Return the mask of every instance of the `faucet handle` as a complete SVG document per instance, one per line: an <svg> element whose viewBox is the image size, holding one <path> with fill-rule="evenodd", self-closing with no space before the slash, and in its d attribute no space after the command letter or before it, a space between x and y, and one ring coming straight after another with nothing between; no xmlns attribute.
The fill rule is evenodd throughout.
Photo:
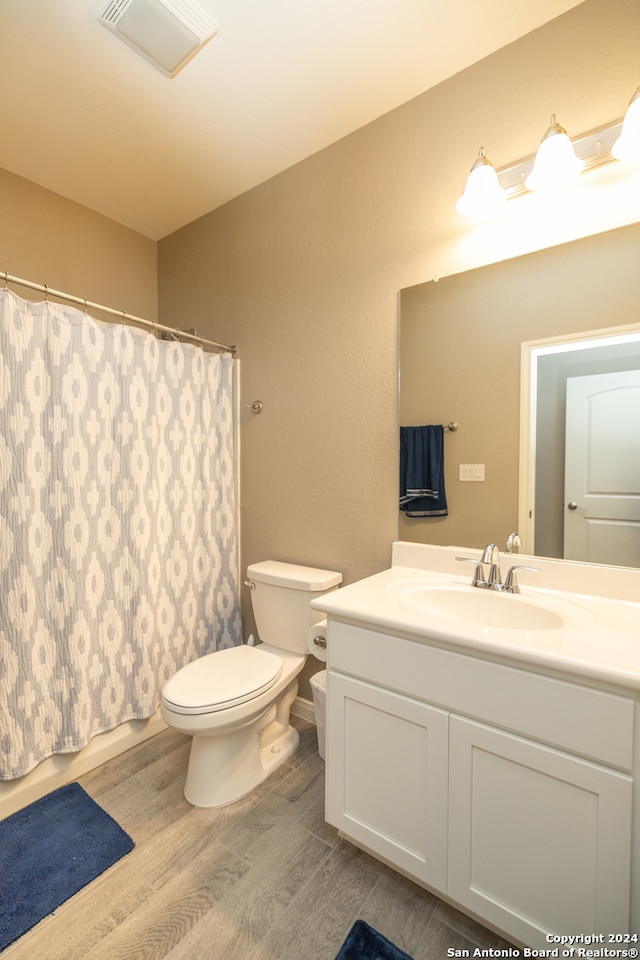
<svg viewBox="0 0 640 960"><path fill-rule="evenodd" d="M540 568L524 565L513 565L508 571L504 585L504 591L514 594L518 594L521 592L516 580L516 571L522 569L538 573Z"/></svg>
<svg viewBox="0 0 640 960"><path fill-rule="evenodd" d="M475 567L474 573L471 585L476 587L479 586L487 586L486 582L483 578L483 574L482 561L467 557L456 556L455 559L457 561L473 563Z"/></svg>

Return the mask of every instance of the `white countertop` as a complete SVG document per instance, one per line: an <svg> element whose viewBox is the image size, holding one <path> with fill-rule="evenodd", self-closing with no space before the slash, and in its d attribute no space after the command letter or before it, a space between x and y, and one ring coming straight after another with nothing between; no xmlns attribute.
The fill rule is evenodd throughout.
<svg viewBox="0 0 640 960"><path fill-rule="evenodd" d="M428 547L422 552L417 544L404 551L402 544L394 544L394 564L391 568L314 600L311 606L336 619L424 641L430 640L467 652L535 666L640 690L640 571L603 568L523 556L502 557L503 576L511 564L525 564L540 567L540 574L520 573L521 595L508 595L471 587L472 564L456 564L455 555L478 557L478 552L462 547ZM421 609L400 598L403 584L411 589L422 584L428 587L441 587L454 591L467 588L475 594L491 594L490 603L533 604L549 610L568 614L559 629L518 629L482 625L471 620ZM557 580L565 589L551 589ZM600 595L590 592L594 584Z"/></svg>

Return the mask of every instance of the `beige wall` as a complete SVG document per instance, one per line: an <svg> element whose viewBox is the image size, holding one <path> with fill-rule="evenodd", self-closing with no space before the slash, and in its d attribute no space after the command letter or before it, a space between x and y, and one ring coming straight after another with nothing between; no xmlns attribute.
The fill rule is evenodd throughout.
<svg viewBox="0 0 640 960"><path fill-rule="evenodd" d="M153 320L157 318L157 244L101 215L0 168L0 270L69 294ZM40 295L17 286L13 290L21 296L39 299Z"/></svg>
<svg viewBox="0 0 640 960"><path fill-rule="evenodd" d="M398 533L398 293L404 287L608 228L640 217L640 209L611 214L610 203L587 200L573 219L538 211L524 200L502 227L478 232L467 227L453 208L481 143L499 168L534 152L553 111L574 136L621 117L638 82L640 7L636 0L588 0L583 5L164 240L159 243L160 319L175 324L183 311L203 318L202 331L240 344L243 402L261 399L265 409L258 417L242 407L242 563L270 557L342 570L347 582L376 572L390 563L390 545Z"/></svg>
<svg viewBox="0 0 640 960"><path fill-rule="evenodd" d="M387 566L397 530L398 300L403 287L638 220L640 211L630 202L622 213L613 210L607 191L585 195L578 214L544 210L523 199L501 226L473 231L456 215L454 204L481 143L498 168L533 152L553 110L574 136L621 116L638 82L640 7L635 0L588 0L578 8L160 242L156 288L156 244L80 206L0 170L0 269L153 319L159 295L159 319L240 344L244 403L262 399L265 411L257 417L242 407L242 563L271 557L339 569L349 582ZM606 186L606 175L589 175Z"/></svg>

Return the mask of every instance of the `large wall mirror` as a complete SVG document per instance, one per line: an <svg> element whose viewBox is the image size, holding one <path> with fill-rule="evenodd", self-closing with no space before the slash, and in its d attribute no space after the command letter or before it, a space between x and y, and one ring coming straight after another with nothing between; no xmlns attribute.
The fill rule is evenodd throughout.
<svg viewBox="0 0 640 960"><path fill-rule="evenodd" d="M411 518L399 513L399 538L411 541L481 547L491 541L503 546L510 532L520 531L528 553L640 567L640 223L403 290L400 299L400 424L459 423L456 432L444 431L445 482L449 511L447 517ZM572 486L571 460L589 464L588 484L595 488L599 514L603 492L609 494L612 508L606 521L590 514L589 487ZM483 474L484 480L465 479Z"/></svg>

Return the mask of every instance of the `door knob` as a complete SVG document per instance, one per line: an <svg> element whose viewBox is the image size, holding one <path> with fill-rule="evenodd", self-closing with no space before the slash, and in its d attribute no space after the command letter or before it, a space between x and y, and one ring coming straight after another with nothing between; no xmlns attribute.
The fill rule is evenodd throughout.
<svg viewBox="0 0 640 960"><path fill-rule="evenodd" d="M578 509L578 505L577 503L572 501L568 503L568 509L574 511Z"/></svg>

